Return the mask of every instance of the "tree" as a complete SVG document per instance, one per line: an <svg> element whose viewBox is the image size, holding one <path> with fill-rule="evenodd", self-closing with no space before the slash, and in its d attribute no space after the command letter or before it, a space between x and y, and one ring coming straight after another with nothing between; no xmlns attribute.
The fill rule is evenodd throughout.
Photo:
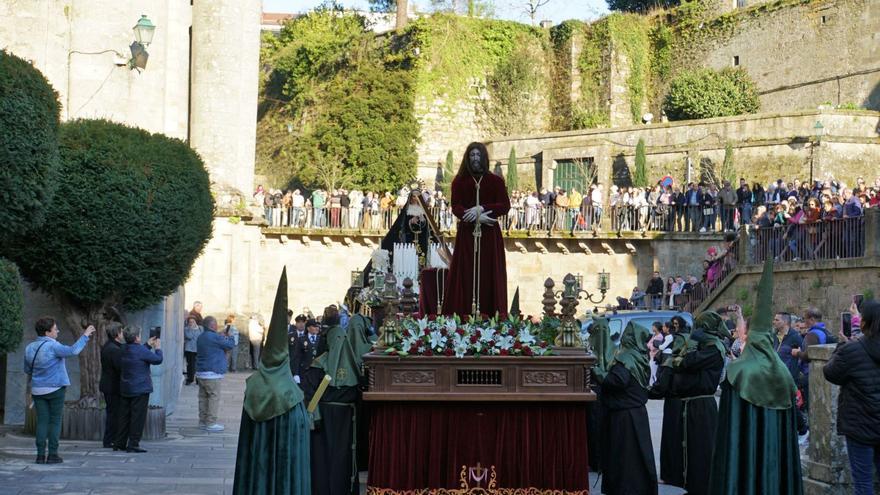
<svg viewBox="0 0 880 495"><path fill-rule="evenodd" d="M406 25L408 20L408 0L396 0L396 29L398 33L402 32Z"/></svg>
<svg viewBox="0 0 880 495"><path fill-rule="evenodd" d="M57 94L42 74L28 62L0 49L0 137L0 220L4 231L0 245L5 244L30 229L39 227L45 217L45 211L53 196L59 160L58 147L59 106Z"/></svg>
<svg viewBox="0 0 880 495"><path fill-rule="evenodd" d="M640 138L636 146L635 159L635 167L633 177L633 185L636 187L643 188L648 186L646 156L644 139Z"/></svg>
<svg viewBox="0 0 880 495"><path fill-rule="evenodd" d="M731 143L727 142L725 145L725 152L720 174L722 179L728 181L733 185L736 181L736 173L734 166L733 148Z"/></svg>
<svg viewBox="0 0 880 495"><path fill-rule="evenodd" d="M675 6L680 4L682 0L607 0L609 10L644 13L648 12L649 10L666 8Z"/></svg>
<svg viewBox="0 0 880 495"><path fill-rule="evenodd" d="M194 262L211 236L214 204L210 191L208 174L200 157L184 141L102 120L80 120L62 124L60 130L61 164L56 197L48 209L43 229L31 231L12 248L11 258L18 263L24 276L36 287L50 294L62 308L68 327L78 333L90 323L99 329L80 357L82 406L97 406L100 368L99 349L106 337L102 328L111 320L124 320L124 312L146 308L172 293L185 281Z"/></svg>
<svg viewBox="0 0 880 495"><path fill-rule="evenodd" d="M518 188L518 178L517 159L515 149L515 147L511 147L508 159L508 175L506 183L508 195Z"/></svg>
<svg viewBox="0 0 880 495"><path fill-rule="evenodd" d="M402 31L406 25L408 18L408 0L369 0L370 10L374 12L388 13L395 12L396 16L395 27L398 32Z"/></svg>
<svg viewBox="0 0 880 495"><path fill-rule="evenodd" d="M15 264L0 257L0 355L15 351L22 340L23 324L22 310L23 306L23 296L18 269Z"/></svg>
<svg viewBox="0 0 880 495"><path fill-rule="evenodd" d="M536 24L537 14L538 10L544 6L550 3L551 0L525 0L523 7L525 12L529 17L533 26Z"/></svg>
<svg viewBox="0 0 880 495"><path fill-rule="evenodd" d="M757 112L761 106L756 86L748 74L742 69L725 68L720 71L704 68L683 71L670 82L669 90L664 100L663 109L670 120L701 119L745 114Z"/></svg>
<svg viewBox="0 0 880 495"><path fill-rule="evenodd" d="M451 196L451 182L457 172L455 165L454 155L452 150L449 150L446 156L445 162L442 174L442 180L440 184L440 189L447 198L448 200Z"/></svg>

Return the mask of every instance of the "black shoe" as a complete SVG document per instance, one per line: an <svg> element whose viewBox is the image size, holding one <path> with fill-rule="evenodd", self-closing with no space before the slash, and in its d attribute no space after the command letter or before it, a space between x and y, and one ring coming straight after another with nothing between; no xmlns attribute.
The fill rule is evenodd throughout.
<svg viewBox="0 0 880 495"><path fill-rule="evenodd" d="M46 457L42 455L37 455L36 460L36 464L46 464Z"/></svg>
<svg viewBox="0 0 880 495"><path fill-rule="evenodd" d="M114 451L125 451L126 449L126 447L122 447L114 445L112 447L113 452Z"/></svg>
<svg viewBox="0 0 880 495"><path fill-rule="evenodd" d="M130 448L126 449L126 452L131 453L146 453L147 451L138 447L128 447Z"/></svg>
<svg viewBox="0 0 880 495"><path fill-rule="evenodd" d="M103 448L112 448L115 446L111 443L104 443L103 446Z"/></svg>
<svg viewBox="0 0 880 495"><path fill-rule="evenodd" d="M61 458L56 454L49 454L46 459L46 464L58 464L63 462L63 459Z"/></svg>

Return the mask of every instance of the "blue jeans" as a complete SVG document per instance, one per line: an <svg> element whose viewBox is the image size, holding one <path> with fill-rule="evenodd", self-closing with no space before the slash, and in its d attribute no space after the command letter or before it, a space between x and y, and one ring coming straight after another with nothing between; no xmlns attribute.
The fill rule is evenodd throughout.
<svg viewBox="0 0 880 495"><path fill-rule="evenodd" d="M862 444L848 437L847 436L846 441L852 476L854 495L873 495L873 472L875 469L880 473L880 446L874 446Z"/></svg>

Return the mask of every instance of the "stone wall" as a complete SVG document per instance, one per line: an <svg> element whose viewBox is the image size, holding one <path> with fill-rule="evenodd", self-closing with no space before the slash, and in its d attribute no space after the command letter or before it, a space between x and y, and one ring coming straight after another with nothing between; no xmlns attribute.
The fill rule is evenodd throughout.
<svg viewBox="0 0 880 495"><path fill-rule="evenodd" d="M191 8L186 3L172 0L142 1L133 2L54 0L11 1L0 1L0 45L18 56L32 61L58 92L64 120L80 118L104 118L182 139L187 139L188 107L189 28L191 24ZM124 65L130 57L129 45L134 41L133 27L142 14L147 14L157 27L151 45L146 48L150 56L145 70L139 72Z"/></svg>
<svg viewBox="0 0 880 495"><path fill-rule="evenodd" d="M59 94L63 120L82 118L104 118L184 140L189 139L205 161L213 182L248 192L252 191L256 124L259 39L261 4L259 0L221 0L186 2L174 0L137 1L3 0L0 4L0 47L31 61L42 71ZM156 26L154 38L148 47L149 57L146 69L140 71L128 69L129 46L134 40L133 27L142 14L147 15Z"/></svg>
<svg viewBox="0 0 880 495"><path fill-rule="evenodd" d="M223 218L216 218L214 226L214 235L203 255L196 263L186 286L187 306L196 300L203 302L206 314L222 315L228 313L246 314L259 313L266 319L270 315L279 276L284 265L288 268L289 306L297 313L307 308L317 313L328 304L340 302L350 284L350 271L364 268L371 254L381 241L380 237L327 235L285 235L276 231L243 224L232 224ZM524 312L539 313L544 279L551 276L559 284L567 272L583 274L586 289L595 290L597 273L604 269L611 273L612 287L607 300L613 302L616 296L628 297L636 284L644 287L655 268L664 273L701 275L701 262L709 245L720 245L721 239L715 236L638 234L620 237L612 236L585 238L510 237L505 239L509 299L519 286L521 307Z"/></svg>
<svg viewBox="0 0 880 495"><path fill-rule="evenodd" d="M815 307L820 310L829 329L836 333L840 330L840 312L848 311L854 294L877 293L880 286L880 257L810 262L779 263L775 268L774 281L774 309L801 315L807 307ZM736 304L741 304L747 314L754 306L754 297L761 274L762 266L753 265L746 267L742 267L731 276L736 277L708 302L712 308Z"/></svg>
<svg viewBox="0 0 880 495"><path fill-rule="evenodd" d="M876 35L880 30L880 3L870 0L790 2L787 6L761 11L769 2L749 0L747 9L740 9L727 15L733 28L717 36L711 34L703 41L685 46L691 64L706 66L718 69L734 65L734 57L738 57L739 65L752 76L761 92L762 110L772 112L814 108L826 102L834 105L851 104L880 111L880 45ZM707 22L707 29L712 29L713 23Z"/></svg>
<svg viewBox="0 0 880 495"><path fill-rule="evenodd" d="M503 164L511 146L515 146L520 162L530 161L541 169L544 186L552 186L555 160L593 157L598 168L600 182L624 184L634 163L635 146L640 138L645 140L650 183L670 174L679 184L688 180L687 157L692 157L691 178L699 177L699 158L704 157L719 165L723 159L725 144L730 142L734 150L734 167L737 175L766 184L779 178L808 178L812 161L814 177L825 178L828 174L853 184L856 177L876 175L876 165L880 160L880 113L864 111L803 111L797 112L760 114L682 122L552 133L494 139L488 143L490 156ZM812 148L814 125L818 120L824 125L824 133L819 146Z"/></svg>
<svg viewBox="0 0 880 495"><path fill-rule="evenodd" d="M151 374L154 390L150 397L150 404L164 407L166 414L172 414L175 409L181 385L184 366L182 353L183 337L184 296L181 291L177 291L159 303L145 310L126 315L126 323L140 326L143 330L142 340L146 341L150 327L162 326L161 335L164 361L161 365L151 366ZM28 289L25 281L23 314L24 338L18 349L8 354L6 363L5 409L4 424L19 425L24 424L26 403L27 379L22 366L25 347L35 339L34 324L38 318L49 315L57 319L60 332L58 340L62 343L69 345L77 340L69 329L58 304L43 292ZM73 356L65 361L71 383L66 392L65 401L77 401L80 395L80 372L79 359ZM88 345L96 345L93 339Z"/></svg>

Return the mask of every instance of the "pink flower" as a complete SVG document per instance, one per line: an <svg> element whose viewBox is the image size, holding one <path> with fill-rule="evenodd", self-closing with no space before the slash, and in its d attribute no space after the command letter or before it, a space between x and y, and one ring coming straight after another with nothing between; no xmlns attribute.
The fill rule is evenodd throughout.
<svg viewBox="0 0 880 495"><path fill-rule="evenodd" d="M449 348L447 348L444 353L446 356L450 356L454 355L454 353L453 349Z"/></svg>
<svg viewBox="0 0 880 495"><path fill-rule="evenodd" d="M491 340L486 344L490 347L495 347L496 343L494 340Z"/></svg>
<svg viewBox="0 0 880 495"><path fill-rule="evenodd" d="M501 349L499 354L503 356L505 356L509 355L509 354L508 350L504 349Z"/></svg>
<svg viewBox="0 0 880 495"><path fill-rule="evenodd" d="M463 328L457 328L455 332L459 335L462 336L464 336L466 332L465 331Z"/></svg>
<svg viewBox="0 0 880 495"><path fill-rule="evenodd" d="M531 356L533 353L531 348L529 347L524 347L522 350L523 354L529 356Z"/></svg>
<svg viewBox="0 0 880 495"><path fill-rule="evenodd" d="M469 340L471 344L476 344L478 341L478 337L475 335L471 335L470 339Z"/></svg>
<svg viewBox="0 0 880 495"><path fill-rule="evenodd" d="M517 341L516 341L513 346L514 349L520 349L523 347L521 342Z"/></svg>

